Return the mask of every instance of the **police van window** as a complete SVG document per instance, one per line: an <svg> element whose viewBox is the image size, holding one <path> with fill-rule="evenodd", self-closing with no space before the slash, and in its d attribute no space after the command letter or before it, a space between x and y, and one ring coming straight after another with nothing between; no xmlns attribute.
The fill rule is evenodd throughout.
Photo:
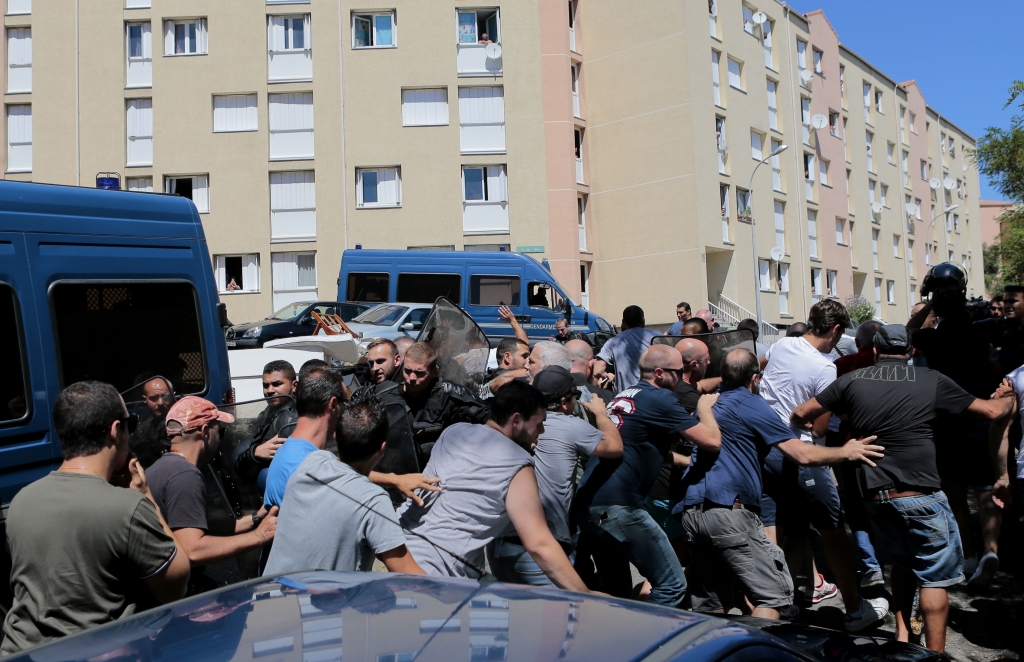
<svg viewBox="0 0 1024 662"><path fill-rule="evenodd" d="M531 307L561 311L563 305L564 299L554 287L547 283L531 282L528 289L528 305Z"/></svg>
<svg viewBox="0 0 1024 662"><path fill-rule="evenodd" d="M499 306L504 305L516 307L520 305L520 278L516 276L497 276L475 275L470 278L470 305L483 306Z"/></svg>
<svg viewBox="0 0 1024 662"><path fill-rule="evenodd" d="M20 318L17 314L17 300L13 289L5 284L0 284L0 363L5 369L5 377L0 382L0 424L21 419L27 415L28 405L24 358L22 354L22 331L20 327Z"/></svg>
<svg viewBox="0 0 1024 662"><path fill-rule="evenodd" d="M389 284L389 273L350 273L348 277L346 300L351 301L388 302Z"/></svg>
<svg viewBox="0 0 1024 662"><path fill-rule="evenodd" d="M60 388L82 380L96 380L109 383L122 393L152 374L164 376L171 381L177 394L205 393L207 386L207 375L202 346L197 298L191 283L148 282L140 283L91 283L57 282L49 293L59 355Z"/></svg>
<svg viewBox="0 0 1024 662"><path fill-rule="evenodd" d="M434 303L438 297L445 297L456 304L460 304L461 286L461 276L456 274L399 273L398 278L396 300L400 302L417 303Z"/></svg>

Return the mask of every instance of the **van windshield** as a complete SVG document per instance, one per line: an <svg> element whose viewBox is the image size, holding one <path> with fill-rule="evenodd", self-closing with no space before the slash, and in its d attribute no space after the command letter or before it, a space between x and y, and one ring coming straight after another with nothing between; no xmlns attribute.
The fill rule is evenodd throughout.
<svg viewBox="0 0 1024 662"><path fill-rule="evenodd" d="M291 304L279 310L272 315L270 319L285 320L290 320L296 317L312 304L312 302L300 302Z"/></svg>
<svg viewBox="0 0 1024 662"><path fill-rule="evenodd" d="M358 323L369 324L381 326L390 326L396 323L409 310L406 306L383 305L379 305L363 313L352 320L353 322Z"/></svg>

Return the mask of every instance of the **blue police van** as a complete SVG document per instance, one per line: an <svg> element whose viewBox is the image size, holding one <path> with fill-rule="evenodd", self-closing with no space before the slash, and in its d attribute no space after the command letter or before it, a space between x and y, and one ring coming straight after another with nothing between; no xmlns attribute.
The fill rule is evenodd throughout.
<svg viewBox="0 0 1024 662"><path fill-rule="evenodd" d="M531 339L546 339L554 335L556 319L564 317L570 321L570 330L585 334L598 346L615 332L607 321L576 304L546 268L528 255L509 252L470 252L349 249L343 253L339 280L338 301L432 303L440 296L446 297L470 315L491 339L512 336L511 327L497 316L501 304L510 307Z"/></svg>
<svg viewBox="0 0 1024 662"><path fill-rule="evenodd" d="M227 353L222 326L226 321L225 308L219 303L210 259L200 219L192 202L183 197L0 181L0 363L5 373L0 379L0 497L4 512L19 489L44 475L61 463L61 449L52 425L52 406L62 387L81 380L98 380L113 384L124 396L131 413L149 415L134 385L156 374L170 379L177 394L198 394L219 404L231 397Z"/></svg>

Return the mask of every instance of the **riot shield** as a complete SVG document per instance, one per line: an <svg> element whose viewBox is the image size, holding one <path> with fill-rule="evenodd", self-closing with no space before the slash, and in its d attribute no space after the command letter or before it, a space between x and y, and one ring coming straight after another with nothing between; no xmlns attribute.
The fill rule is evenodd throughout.
<svg viewBox="0 0 1024 662"><path fill-rule="evenodd" d="M652 339L652 344L665 344L674 347L681 339L690 338L699 340L708 346L710 357L710 362L704 378L720 377L724 360L729 351L738 348L747 349L756 354L753 332L745 329L717 333L697 334L685 336L658 336Z"/></svg>
<svg viewBox="0 0 1024 662"><path fill-rule="evenodd" d="M486 370L490 349L487 337L474 320L456 305L446 298L440 296L436 301L420 332L417 341L429 343L438 354L439 375L441 379L462 385L476 393L485 380Z"/></svg>

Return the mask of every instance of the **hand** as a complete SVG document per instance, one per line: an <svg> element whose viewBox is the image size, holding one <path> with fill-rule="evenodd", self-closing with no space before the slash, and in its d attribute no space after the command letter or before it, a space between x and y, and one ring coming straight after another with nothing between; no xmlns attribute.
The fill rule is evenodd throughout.
<svg viewBox="0 0 1024 662"><path fill-rule="evenodd" d="M599 376L595 376L592 381L594 381L597 387L610 390L614 381L615 377L614 373L608 373L606 372Z"/></svg>
<svg viewBox="0 0 1024 662"><path fill-rule="evenodd" d="M1015 394L1012 384L1008 378L1004 378L996 390L990 397L990 399L994 399L1014 396Z"/></svg>
<svg viewBox="0 0 1024 662"><path fill-rule="evenodd" d="M265 504L256 512L256 516L261 520L266 517L268 513L268 509Z"/></svg>
<svg viewBox="0 0 1024 662"><path fill-rule="evenodd" d="M421 474L404 474L394 476L394 487L398 489L405 497L410 498L419 506L423 506L423 500L416 494L416 490L440 492L441 488L436 485L440 482L440 478L428 477Z"/></svg>
<svg viewBox="0 0 1024 662"><path fill-rule="evenodd" d="M997 507L1005 509L1007 505L1011 504L1013 500L1013 496L1008 475L1004 475L995 482L993 489L992 498L993 502Z"/></svg>
<svg viewBox="0 0 1024 662"><path fill-rule="evenodd" d="M850 439L843 447L847 454L846 461L861 461L872 467L877 466L870 458L879 458L884 457L883 451L884 447L870 444L877 439L877 436L870 436L863 439Z"/></svg>
<svg viewBox="0 0 1024 662"><path fill-rule="evenodd" d="M496 393L499 389L509 382L516 378L523 377L529 377L529 371L525 368L519 368L521 369L509 370L503 373L499 376L493 379L488 383L488 387L492 393Z"/></svg>
<svg viewBox="0 0 1024 662"><path fill-rule="evenodd" d="M507 306L500 306L498 310L498 314L500 319L510 324L516 321L515 315L511 309Z"/></svg>
<svg viewBox="0 0 1024 662"><path fill-rule="evenodd" d="M271 461L275 455L277 451L286 440L286 439L276 435L275 437L257 446L254 450L254 454L256 458L266 461Z"/></svg>
<svg viewBox="0 0 1024 662"><path fill-rule="evenodd" d="M708 410L716 404L719 397L719 393L712 393L706 394L700 396L697 407L698 411L703 410Z"/></svg>
<svg viewBox="0 0 1024 662"><path fill-rule="evenodd" d="M257 536L263 544L269 543L274 539L276 532L276 528L278 521L279 507L273 505L266 513L263 519L255 530Z"/></svg>
<svg viewBox="0 0 1024 662"><path fill-rule="evenodd" d="M606 406L605 402L596 394L592 394L592 400L589 402L580 401L580 404L596 416L602 415L607 415Z"/></svg>
<svg viewBox="0 0 1024 662"><path fill-rule="evenodd" d="M150 492L143 468L136 458L131 458L129 462L128 467L131 477L130 488L135 490L145 496L150 497Z"/></svg>

